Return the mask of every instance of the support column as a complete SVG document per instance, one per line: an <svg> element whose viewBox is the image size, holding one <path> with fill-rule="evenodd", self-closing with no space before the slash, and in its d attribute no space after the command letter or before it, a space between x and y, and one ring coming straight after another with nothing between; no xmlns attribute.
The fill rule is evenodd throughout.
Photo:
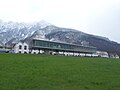
<svg viewBox="0 0 120 90"><path fill-rule="evenodd" d="M37 54L42 54L40 52L40 48L39 50L39 53Z"/></svg>
<svg viewBox="0 0 120 90"><path fill-rule="evenodd" d="M91 56L92 58L92 53Z"/></svg>
<svg viewBox="0 0 120 90"><path fill-rule="evenodd" d="M75 53L73 51L73 56L75 56Z"/></svg>
<svg viewBox="0 0 120 90"><path fill-rule="evenodd" d="M64 57L65 55L63 50L63 52Z"/></svg>
<svg viewBox="0 0 120 90"><path fill-rule="evenodd" d="M56 50L56 54L59 55L59 50Z"/></svg>
<svg viewBox="0 0 120 90"><path fill-rule="evenodd" d="M45 54L49 54L49 50L45 49L44 52Z"/></svg>

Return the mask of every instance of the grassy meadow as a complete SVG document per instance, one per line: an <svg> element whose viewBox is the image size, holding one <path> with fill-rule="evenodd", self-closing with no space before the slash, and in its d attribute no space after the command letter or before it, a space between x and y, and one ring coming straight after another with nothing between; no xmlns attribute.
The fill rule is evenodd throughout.
<svg viewBox="0 0 120 90"><path fill-rule="evenodd" d="M17 54L0 54L0 90L120 90L120 59L98 58L96 57L75 57L69 56L45 55Z"/></svg>

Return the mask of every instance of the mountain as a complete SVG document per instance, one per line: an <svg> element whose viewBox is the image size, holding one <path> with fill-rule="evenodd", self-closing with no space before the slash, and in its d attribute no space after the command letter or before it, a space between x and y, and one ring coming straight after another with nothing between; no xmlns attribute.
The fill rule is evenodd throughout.
<svg viewBox="0 0 120 90"><path fill-rule="evenodd" d="M93 35L82 33L78 31L58 31L60 32L51 33L45 36L49 39L49 40L54 39L58 41L62 41L64 42L76 44L83 45L83 41L86 45L97 47L97 50L104 51L108 52L108 53L110 57L110 54L116 55L116 54L120 56L120 44L116 43L118 42L111 41L107 38Z"/></svg>
<svg viewBox="0 0 120 90"><path fill-rule="evenodd" d="M111 53L115 55L118 54L120 57L120 44L116 42L109 40L108 38L94 35L87 34L83 32L74 29L64 28L58 27L44 21L31 23L24 23L8 22L3 22L1 19L0 22L0 45L4 45L7 44L7 45L18 42L18 41L23 40L27 42L28 44L33 38L42 39L46 39L51 41L55 41L71 43L76 44L90 46L98 47L96 48L101 51L106 51L110 55Z"/></svg>
<svg viewBox="0 0 120 90"><path fill-rule="evenodd" d="M14 38L15 39L22 40L32 35L35 31L43 28L50 25L49 23L43 21L39 22L31 23L24 23L10 22L3 22L1 19L0 22L0 42L1 40L3 44L4 44L13 39Z"/></svg>
<svg viewBox="0 0 120 90"><path fill-rule="evenodd" d="M62 31L76 31L76 30L64 28L61 28L53 25L49 25L49 26L44 27L46 28L42 28L38 30L37 30L30 36L26 38L25 37L25 41L29 43L33 38L36 39L45 39L55 41L56 41L58 40L54 38L50 39L46 37L46 36L50 34L55 33ZM61 42L63 42L62 40ZM80 32L80 31L79 30L79 32Z"/></svg>

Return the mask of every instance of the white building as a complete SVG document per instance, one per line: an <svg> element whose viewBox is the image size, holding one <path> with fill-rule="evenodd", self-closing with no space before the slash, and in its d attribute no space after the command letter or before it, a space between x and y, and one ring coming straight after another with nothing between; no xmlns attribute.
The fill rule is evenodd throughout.
<svg viewBox="0 0 120 90"><path fill-rule="evenodd" d="M41 52L38 50L33 50L35 49L31 50L31 52L29 53L34 54L39 54Z"/></svg>
<svg viewBox="0 0 120 90"><path fill-rule="evenodd" d="M29 53L29 45L27 43L23 42L18 42L20 43L16 43L13 48L14 52L17 53Z"/></svg>
<svg viewBox="0 0 120 90"><path fill-rule="evenodd" d="M11 49L12 51L10 52L19 53L25 53L38 54L42 53L51 54L62 54L58 52L63 52L61 53L67 56L79 56L81 52L82 54L83 52L85 55L89 55L84 53L88 53L91 55L91 54L96 52L96 48L95 47L85 46L73 44L58 42L51 41L41 40L34 39L30 41L28 45L26 42L22 41L21 41L17 43L8 43L7 46L12 48Z"/></svg>
<svg viewBox="0 0 120 90"><path fill-rule="evenodd" d="M108 53L104 51L96 51L96 55L98 55L100 57L108 57Z"/></svg>

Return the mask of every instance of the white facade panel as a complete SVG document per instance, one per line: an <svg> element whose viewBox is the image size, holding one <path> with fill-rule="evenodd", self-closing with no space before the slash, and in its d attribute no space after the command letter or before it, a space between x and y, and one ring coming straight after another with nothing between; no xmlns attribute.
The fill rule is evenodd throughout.
<svg viewBox="0 0 120 90"><path fill-rule="evenodd" d="M20 42L18 43L14 46L14 52L17 53L29 53L29 45L28 44L24 42L25 43Z"/></svg>

